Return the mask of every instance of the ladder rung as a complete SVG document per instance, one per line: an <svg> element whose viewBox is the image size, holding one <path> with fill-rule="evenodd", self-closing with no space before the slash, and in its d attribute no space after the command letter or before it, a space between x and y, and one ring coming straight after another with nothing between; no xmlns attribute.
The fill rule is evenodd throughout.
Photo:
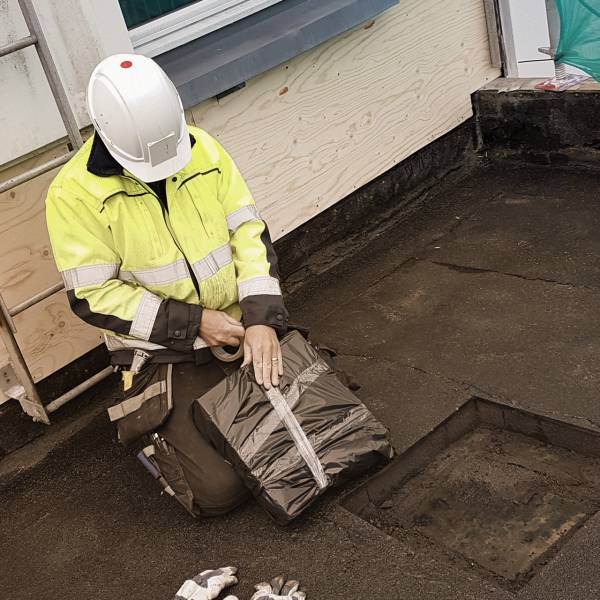
<svg viewBox="0 0 600 600"><path fill-rule="evenodd" d="M115 369L109 366L105 368L74 388L51 402L45 407L48 414L54 412L65 404L104 379L115 373Z"/></svg>
<svg viewBox="0 0 600 600"><path fill-rule="evenodd" d="M33 45L37 42L37 38L32 35L27 36L4 46L0 47L0 57L2 57L22 49Z"/></svg>
<svg viewBox="0 0 600 600"><path fill-rule="evenodd" d="M64 284L60 282L45 290L31 297L19 304L9 309L8 312L11 317L15 316L23 312L29 308L58 292L64 289Z"/></svg>
<svg viewBox="0 0 600 600"><path fill-rule="evenodd" d="M9 179L2 183L0 183L0 194L9 190L38 176L66 163L76 152L73 151L51 160L37 167L31 169L22 174Z"/></svg>

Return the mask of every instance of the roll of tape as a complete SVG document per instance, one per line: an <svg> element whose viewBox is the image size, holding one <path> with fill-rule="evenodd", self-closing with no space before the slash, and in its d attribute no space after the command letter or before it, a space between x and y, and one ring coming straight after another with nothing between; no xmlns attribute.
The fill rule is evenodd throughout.
<svg viewBox="0 0 600 600"><path fill-rule="evenodd" d="M234 362L243 357L244 353L243 348L243 344L240 344L235 353L232 354L228 352L222 347L219 346L211 347L211 351L214 357L223 362L229 363Z"/></svg>

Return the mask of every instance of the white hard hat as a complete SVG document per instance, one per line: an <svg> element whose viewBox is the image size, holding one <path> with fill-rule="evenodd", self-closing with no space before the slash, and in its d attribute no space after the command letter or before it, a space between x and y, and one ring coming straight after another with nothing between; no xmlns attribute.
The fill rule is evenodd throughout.
<svg viewBox="0 0 600 600"><path fill-rule="evenodd" d="M105 59L98 64L91 75L87 90L87 108L95 128L111 155L127 170L144 182L151 182L167 178L184 167L191 160L191 145L181 101L175 86L155 61L142 55L134 54L116 54Z"/></svg>

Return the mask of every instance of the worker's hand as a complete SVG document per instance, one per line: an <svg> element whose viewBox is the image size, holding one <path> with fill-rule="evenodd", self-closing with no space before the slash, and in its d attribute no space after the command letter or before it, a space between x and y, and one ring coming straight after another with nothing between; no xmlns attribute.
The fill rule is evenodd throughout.
<svg viewBox="0 0 600 600"><path fill-rule="evenodd" d="M205 308L202 312L200 327L200 337L210 346L239 346L245 333L241 323L224 312Z"/></svg>
<svg viewBox="0 0 600 600"><path fill-rule="evenodd" d="M177 592L174 600L213 600L217 598L224 588L235 585L238 581L234 574L238 571L235 567L225 567L220 569L204 571L189 581L187 579Z"/></svg>
<svg viewBox="0 0 600 600"><path fill-rule="evenodd" d="M253 364L256 381L259 385L263 385L267 389L279 385L279 379L283 374L283 367L281 349L275 330L271 327L264 325L255 325L247 328L244 340L244 361L242 366Z"/></svg>

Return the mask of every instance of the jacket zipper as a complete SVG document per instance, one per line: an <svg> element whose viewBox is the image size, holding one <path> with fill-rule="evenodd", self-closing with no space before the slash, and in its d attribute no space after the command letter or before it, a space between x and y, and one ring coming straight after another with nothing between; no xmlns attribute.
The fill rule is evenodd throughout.
<svg viewBox="0 0 600 600"><path fill-rule="evenodd" d="M194 273L191 265L185 253L177 240L171 227L168 215L163 204L155 193L147 186L142 182L126 175L122 175L137 183L141 184L148 194L152 195L159 203L165 224L171 236L173 242L179 250L185 261L189 275L192 280L194 286L199 300L201 299L199 283ZM166 185L165 187L165 194L166 192Z"/></svg>
<svg viewBox="0 0 600 600"><path fill-rule="evenodd" d="M191 278L197 293L199 301L201 297L200 292L200 286L192 267L185 254L182 248L176 238L172 230L169 218L164 206L162 204L159 199L155 196L160 203L164 221L166 226L170 233L174 243L177 247L183 256L186 263L190 278Z"/></svg>

